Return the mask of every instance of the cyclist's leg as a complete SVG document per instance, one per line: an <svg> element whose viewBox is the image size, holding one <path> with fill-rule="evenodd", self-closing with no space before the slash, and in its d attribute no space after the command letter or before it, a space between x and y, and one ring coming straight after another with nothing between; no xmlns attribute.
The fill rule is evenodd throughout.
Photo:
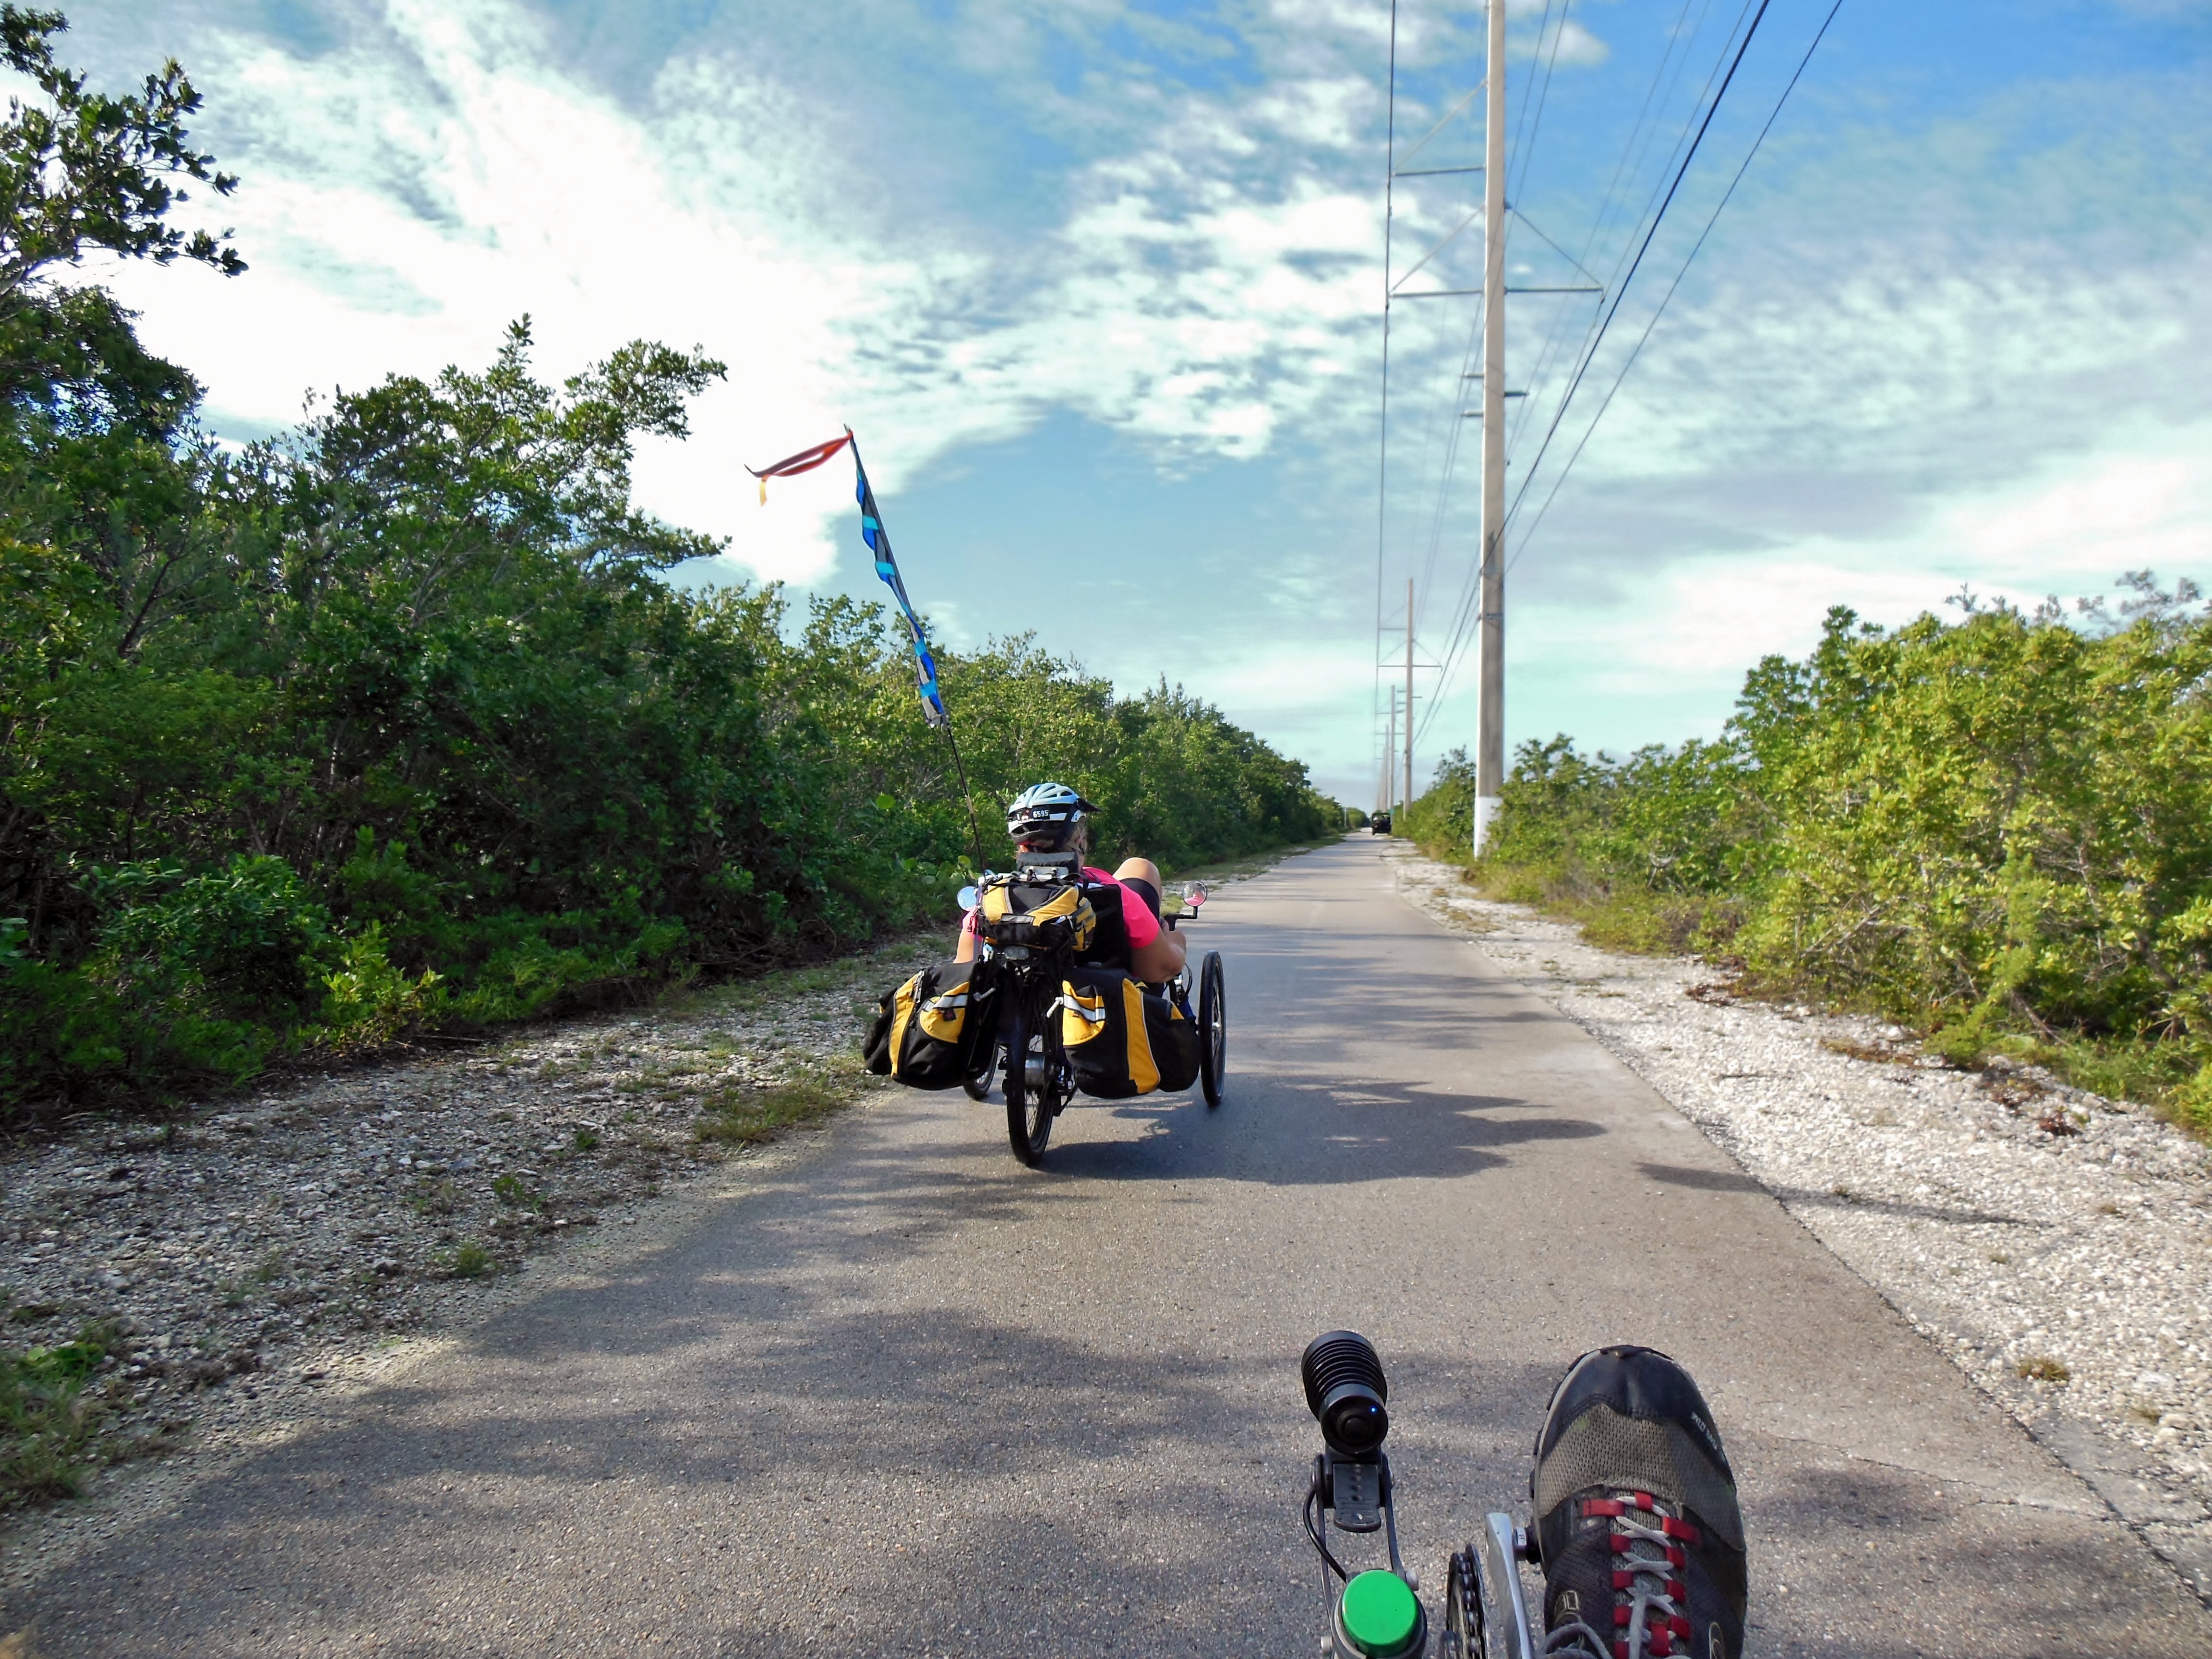
<svg viewBox="0 0 2212 1659"><path fill-rule="evenodd" d="M1123 860L1114 872L1115 878L1126 888L1137 893L1158 921L1161 917L1163 884L1161 873L1154 861L1140 857L1132 857Z"/></svg>
<svg viewBox="0 0 2212 1659"><path fill-rule="evenodd" d="M1619 1345L1587 1353L1572 1364L1555 1390L1537 1440L1530 1488L1546 1585L1547 1653L1614 1659L1686 1654L1695 1659L1741 1659L1747 1599L1745 1544L1735 1480L1709 1407L1686 1369L1653 1349Z"/></svg>

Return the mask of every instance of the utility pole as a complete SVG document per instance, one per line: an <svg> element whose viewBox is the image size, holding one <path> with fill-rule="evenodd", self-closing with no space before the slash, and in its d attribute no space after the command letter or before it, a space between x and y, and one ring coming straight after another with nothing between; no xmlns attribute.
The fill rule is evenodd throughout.
<svg viewBox="0 0 2212 1659"><path fill-rule="evenodd" d="M1405 705L1407 717L1405 722L1404 753L1404 800L1409 807L1414 799L1413 773L1413 723L1411 717L1413 701L1414 580L1410 575L1407 581L1407 599L1406 629Z"/></svg>
<svg viewBox="0 0 2212 1659"><path fill-rule="evenodd" d="M1500 802L1504 767L1504 585L1505 303L1505 0L1488 0L1486 93L1484 323L1481 524L1480 580L1478 745L1473 840L1474 851L1480 854Z"/></svg>
<svg viewBox="0 0 2212 1659"><path fill-rule="evenodd" d="M1382 809L1386 812L1392 810L1396 736L1398 692L1396 687L1389 687L1389 710L1386 732L1381 794Z"/></svg>

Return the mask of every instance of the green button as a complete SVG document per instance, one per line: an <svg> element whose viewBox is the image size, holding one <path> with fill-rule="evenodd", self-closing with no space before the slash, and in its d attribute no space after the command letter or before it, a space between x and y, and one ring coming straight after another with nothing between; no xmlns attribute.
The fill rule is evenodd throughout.
<svg viewBox="0 0 2212 1659"><path fill-rule="evenodd" d="M1349 1581L1342 1595L1341 1611L1346 1632L1362 1652L1370 1655L1391 1655L1405 1646L1413 1634L1418 1618L1418 1606L1413 1592L1395 1573L1378 1570L1363 1572Z"/></svg>

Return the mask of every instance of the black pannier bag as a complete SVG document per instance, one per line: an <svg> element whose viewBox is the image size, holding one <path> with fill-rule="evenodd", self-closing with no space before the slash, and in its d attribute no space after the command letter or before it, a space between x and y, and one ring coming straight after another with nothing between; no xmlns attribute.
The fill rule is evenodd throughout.
<svg viewBox="0 0 2212 1659"><path fill-rule="evenodd" d="M1066 972L1059 1004L1063 1047L1074 1069L1077 1088L1097 1097L1119 1099L1164 1090L1172 1091L1188 1088L1197 1079L1200 1066L1200 1045L1195 1026L1169 998L1150 992L1127 974L1112 969L1077 967Z"/></svg>
<svg viewBox="0 0 2212 1659"><path fill-rule="evenodd" d="M1060 872L1041 869L987 876L979 885L978 928L996 947L1024 947L1042 955L1082 951L1089 947L1097 923L1095 911L1071 869L1062 879L1051 878Z"/></svg>
<svg viewBox="0 0 2212 1659"><path fill-rule="evenodd" d="M980 1067L984 1048L995 1036L996 1007L988 963L951 961L927 967L884 996L863 1047L867 1070L914 1087L933 1090L952 1087Z"/></svg>

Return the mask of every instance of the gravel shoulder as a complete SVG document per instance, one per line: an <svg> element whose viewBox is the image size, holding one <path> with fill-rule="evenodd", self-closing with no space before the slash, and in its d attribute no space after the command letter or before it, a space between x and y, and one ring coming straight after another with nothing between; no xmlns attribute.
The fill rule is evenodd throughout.
<svg viewBox="0 0 2212 1659"><path fill-rule="evenodd" d="M1575 927L1477 896L1457 868L1424 859L1399 842L1388 853L1401 895L1472 942L1619 1055L2086 1481L2210 1601L2212 1595L2212 1152L2139 1107L2087 1094L2034 1069L1964 1073L1920 1054L1903 1030L1869 1020L1735 999L1711 967L1694 959L1630 957L1588 946Z"/></svg>
<svg viewBox="0 0 2212 1659"><path fill-rule="evenodd" d="M648 1245L731 1178L784 1159L770 1108L798 1093L799 1123L880 1085L860 1069L856 1038L882 989L945 948L927 939L901 940L866 957L663 999L658 1005L549 1024L416 1058L311 1078L202 1107L162 1124L88 1117L63 1134L0 1144L0 1281L11 1346L64 1343L89 1323L115 1334L90 1395L107 1417L101 1444L120 1461L90 1477L84 1499L0 1520L0 1590L17 1587L222 1468L234 1455L290 1433L302 1418L407 1368L557 1271L608 1262Z"/></svg>
<svg viewBox="0 0 2212 1659"><path fill-rule="evenodd" d="M167 1506L244 1452L290 1435L370 1387L391 1382L515 1299L541 1293L550 1276L609 1272L688 1225L715 1197L787 1164L816 1140L805 1121L887 1085L860 1071L857 1041L883 990L949 946L926 934L829 964L665 997L651 1006L562 1020L329 1074L293 1078L157 1122L88 1115L49 1135L0 1141L0 1315L7 1348L66 1344L88 1326L105 1328L109 1354L88 1395L105 1418L97 1449L113 1462L88 1474L83 1498L42 1510L0 1513L0 1597L67 1563L82 1547ZM1184 873L1217 888L1248 879L1309 848L1298 846Z"/></svg>

